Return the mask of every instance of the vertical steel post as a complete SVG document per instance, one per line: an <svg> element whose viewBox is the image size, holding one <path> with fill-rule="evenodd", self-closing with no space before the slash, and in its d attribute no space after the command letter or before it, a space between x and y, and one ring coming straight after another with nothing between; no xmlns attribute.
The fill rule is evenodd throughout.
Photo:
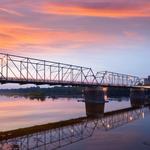
<svg viewBox="0 0 150 150"><path fill-rule="evenodd" d="M58 82L60 82L60 64L58 62Z"/></svg>
<svg viewBox="0 0 150 150"><path fill-rule="evenodd" d="M7 53L6 58L6 78L8 81L8 69L9 65L8 67L9 63L8 65L8 59L9 55Z"/></svg>
<svg viewBox="0 0 150 150"><path fill-rule="evenodd" d="M63 75L64 75L63 71L63 67L61 67L62 72L61 70L62 73L61 77L62 75L61 79L63 82Z"/></svg>
<svg viewBox="0 0 150 150"><path fill-rule="evenodd" d="M73 80L73 68L71 68L71 82L75 82Z"/></svg>
<svg viewBox="0 0 150 150"><path fill-rule="evenodd" d="M73 82L72 75L72 71L73 69L71 65L70 64L70 67L69 76L70 74L69 79L70 77L70 82Z"/></svg>
<svg viewBox="0 0 150 150"><path fill-rule="evenodd" d="M44 59L44 82L46 78L46 63Z"/></svg>
<svg viewBox="0 0 150 150"><path fill-rule="evenodd" d="M3 58L1 58L1 79L3 76Z"/></svg>
<svg viewBox="0 0 150 150"><path fill-rule="evenodd" d="M51 65L49 66L50 68L49 67L50 71L50 77L49 78L51 82Z"/></svg>
<svg viewBox="0 0 150 150"><path fill-rule="evenodd" d="M122 86L124 86L124 76L122 74L121 78L122 76Z"/></svg>
<svg viewBox="0 0 150 150"><path fill-rule="evenodd" d="M22 61L20 61L20 80L22 77Z"/></svg>
<svg viewBox="0 0 150 150"><path fill-rule="evenodd" d="M38 80L38 63L36 63L36 80Z"/></svg>
<svg viewBox="0 0 150 150"><path fill-rule="evenodd" d="M29 77L29 58L27 58L27 81Z"/></svg>
<svg viewBox="0 0 150 150"><path fill-rule="evenodd" d="M81 66L80 70L81 68L81 84L83 81L83 68Z"/></svg>
<svg viewBox="0 0 150 150"><path fill-rule="evenodd" d="M112 73L111 74L111 78L112 82L111 80L113 86L114 82L114 77Z"/></svg>

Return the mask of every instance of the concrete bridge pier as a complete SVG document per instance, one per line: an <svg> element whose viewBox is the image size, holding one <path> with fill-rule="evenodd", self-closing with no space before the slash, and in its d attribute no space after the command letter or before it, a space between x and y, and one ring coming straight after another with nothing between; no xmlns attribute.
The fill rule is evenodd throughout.
<svg viewBox="0 0 150 150"><path fill-rule="evenodd" d="M87 117L99 117L103 116L104 112L105 99L106 93L107 88L106 90L106 88L98 87L86 87L84 91L85 103L86 113Z"/></svg>
<svg viewBox="0 0 150 150"><path fill-rule="evenodd" d="M98 103L94 102L85 102L86 113L87 117L102 117L104 115L104 111L105 103L100 103L96 102Z"/></svg>
<svg viewBox="0 0 150 150"><path fill-rule="evenodd" d="M130 96L131 106L134 107L141 107L146 104L150 104L150 90L149 89L141 88L132 88L130 91Z"/></svg>
<svg viewBox="0 0 150 150"><path fill-rule="evenodd" d="M106 93L104 88L100 87L86 87L84 91L84 95L86 103L87 102L89 102L96 103L94 102L99 103L104 103L105 101L105 93Z"/></svg>

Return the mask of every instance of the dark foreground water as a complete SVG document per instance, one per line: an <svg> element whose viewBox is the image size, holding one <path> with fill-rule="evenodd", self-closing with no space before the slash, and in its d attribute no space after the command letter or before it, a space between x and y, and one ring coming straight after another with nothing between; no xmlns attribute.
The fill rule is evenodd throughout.
<svg viewBox="0 0 150 150"><path fill-rule="evenodd" d="M27 99L23 98L16 98L0 97L0 139L1 137L0 146L0 150L10 149L22 149L26 150L28 149L47 150L51 149L74 150L100 150L98 149L105 150L129 150L127 149L136 150L150 150L150 107L148 106L144 107L132 108L129 98L117 99L112 99L108 103L102 104L96 104L91 109L90 105L80 101L83 99L75 98L61 98L55 99L48 98L44 101L40 101ZM74 121L67 122L59 124L56 123L54 128L50 126L48 128L44 126L40 126L40 132L37 128L35 133L35 128L28 130L28 127L50 123L54 123L60 121L69 120L74 118ZM4 134L4 131L18 129L20 128L25 128L25 134L19 136L15 136L20 132L15 131L14 133L15 137L11 136L11 132L8 133L8 137L12 137L7 140L7 134ZM87 115L92 115L96 113L98 117L94 117L87 118ZM121 111L115 111L117 110L123 110Z"/></svg>

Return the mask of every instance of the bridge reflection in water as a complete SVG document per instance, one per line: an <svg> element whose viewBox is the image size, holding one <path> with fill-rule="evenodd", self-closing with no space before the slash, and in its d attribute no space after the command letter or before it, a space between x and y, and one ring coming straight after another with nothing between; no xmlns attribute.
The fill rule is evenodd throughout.
<svg viewBox="0 0 150 150"><path fill-rule="evenodd" d="M120 110L104 113L104 104L102 103L96 103L92 104L90 103L86 103L86 110L87 116L85 117L75 119L56 123L52 124L53 125L50 124L38 126L22 129L14 130L15 131L4 132L0 134L0 149L8 149L23 150L46 149L44 150L51 149L55 149L66 146L73 143L83 140L92 136L95 130L99 130L108 131L110 130L129 123L141 118L144 118L145 113L147 113L150 111L150 107L148 104L144 105L134 104L134 101L132 101L133 107L128 108Z"/></svg>

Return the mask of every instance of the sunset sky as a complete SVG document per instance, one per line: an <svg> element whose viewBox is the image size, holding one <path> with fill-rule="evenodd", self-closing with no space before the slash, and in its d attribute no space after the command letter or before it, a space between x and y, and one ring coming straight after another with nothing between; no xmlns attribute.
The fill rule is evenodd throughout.
<svg viewBox="0 0 150 150"><path fill-rule="evenodd" d="M12 54L35 57L50 60L79 65L90 67L94 69L94 71L101 71L106 70L136 75L141 77L145 77L150 74L149 68L150 66L150 0L0 0L0 52L10 53Z"/></svg>

